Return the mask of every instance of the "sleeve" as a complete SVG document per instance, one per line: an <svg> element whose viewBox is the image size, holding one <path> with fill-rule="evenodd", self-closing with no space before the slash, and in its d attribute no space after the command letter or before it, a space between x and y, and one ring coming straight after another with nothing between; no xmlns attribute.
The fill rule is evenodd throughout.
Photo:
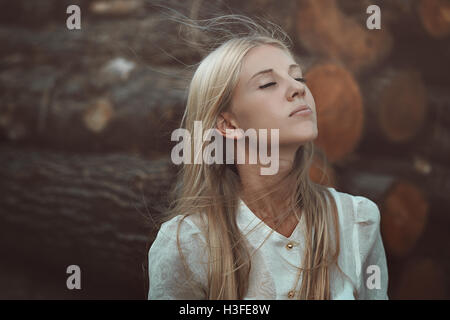
<svg viewBox="0 0 450 320"><path fill-rule="evenodd" d="M148 252L148 261L149 283L148 300L197 300L206 299L207 271L207 262L205 241L199 229L194 223L190 222L185 219L181 221L181 215L162 224L160 229ZM188 268L186 269L179 251L177 244L177 230L179 222L181 223L179 232L180 246Z"/></svg>
<svg viewBox="0 0 450 320"><path fill-rule="evenodd" d="M380 230L380 212L378 206L368 198L356 196L356 218L354 228L353 240L355 244L355 250L356 266L358 281L357 299L364 300L389 300L387 292L388 286L388 274L386 257Z"/></svg>

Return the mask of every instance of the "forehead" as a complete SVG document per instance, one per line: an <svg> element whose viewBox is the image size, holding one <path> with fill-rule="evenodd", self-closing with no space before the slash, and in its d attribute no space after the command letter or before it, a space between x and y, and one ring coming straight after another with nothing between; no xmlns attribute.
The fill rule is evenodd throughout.
<svg viewBox="0 0 450 320"><path fill-rule="evenodd" d="M292 58L287 52L280 48L273 45L260 45L260 46L250 49L247 53L242 62L241 72L241 76L242 80L247 80L255 73L265 69L287 69L289 65L296 63Z"/></svg>

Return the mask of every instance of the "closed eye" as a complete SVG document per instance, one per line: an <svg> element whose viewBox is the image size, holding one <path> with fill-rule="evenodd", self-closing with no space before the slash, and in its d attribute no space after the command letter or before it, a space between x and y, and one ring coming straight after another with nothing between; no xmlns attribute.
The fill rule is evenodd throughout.
<svg viewBox="0 0 450 320"><path fill-rule="evenodd" d="M269 83L268 83L262 86L259 86L260 89L263 89L275 84L277 83L275 82L271 82ZM305 83L306 83L306 79L304 78L296 78L294 79L300 82Z"/></svg>
<svg viewBox="0 0 450 320"><path fill-rule="evenodd" d="M259 88L263 89L275 84L277 83L275 82L271 82L269 83L268 83L262 86L259 86Z"/></svg>

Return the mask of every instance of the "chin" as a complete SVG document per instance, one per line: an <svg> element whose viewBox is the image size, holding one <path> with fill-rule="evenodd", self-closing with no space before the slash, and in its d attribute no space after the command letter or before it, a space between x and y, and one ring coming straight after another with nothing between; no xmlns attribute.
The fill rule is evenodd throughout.
<svg viewBox="0 0 450 320"><path fill-rule="evenodd" d="M295 140L302 144L307 142L315 140L318 136L318 131L316 130L307 130L309 131L304 132L306 131L301 132L301 134L297 134L295 137Z"/></svg>
<svg viewBox="0 0 450 320"><path fill-rule="evenodd" d="M307 143L316 139L317 135L313 135L311 136L293 137L284 139L280 139L280 146L289 146L287 145L293 146L297 146L299 147Z"/></svg>

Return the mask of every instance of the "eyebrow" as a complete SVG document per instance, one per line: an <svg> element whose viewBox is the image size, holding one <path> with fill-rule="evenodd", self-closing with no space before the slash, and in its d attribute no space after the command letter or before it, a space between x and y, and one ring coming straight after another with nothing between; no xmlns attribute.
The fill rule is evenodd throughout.
<svg viewBox="0 0 450 320"><path fill-rule="evenodd" d="M273 69L267 69L260 71L255 74L249 79L248 83L254 78L262 74L269 73L273 72ZM297 64L291 64L288 69L291 70L294 68L296 68L301 69L299 65Z"/></svg>

